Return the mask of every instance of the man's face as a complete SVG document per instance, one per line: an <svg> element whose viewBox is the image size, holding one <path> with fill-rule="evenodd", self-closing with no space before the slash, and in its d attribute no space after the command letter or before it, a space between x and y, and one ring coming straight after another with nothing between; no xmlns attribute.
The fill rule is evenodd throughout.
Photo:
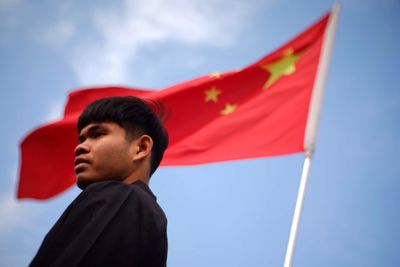
<svg viewBox="0 0 400 267"><path fill-rule="evenodd" d="M124 129L115 123L105 122L100 123L92 123L83 128L79 135L79 144L75 150L75 171L77 179L77 183L80 188L85 188L89 183L107 180L117 180L121 181L132 173L134 167L132 159L132 150Z"/></svg>

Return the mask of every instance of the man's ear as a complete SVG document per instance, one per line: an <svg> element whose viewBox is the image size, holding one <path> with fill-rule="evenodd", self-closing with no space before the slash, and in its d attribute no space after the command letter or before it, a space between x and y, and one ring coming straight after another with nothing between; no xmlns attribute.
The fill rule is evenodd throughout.
<svg viewBox="0 0 400 267"><path fill-rule="evenodd" d="M141 135L141 136L134 140L133 145L134 152L132 160L135 161L140 160L146 157L151 153L153 145L153 142L152 138L148 135Z"/></svg>

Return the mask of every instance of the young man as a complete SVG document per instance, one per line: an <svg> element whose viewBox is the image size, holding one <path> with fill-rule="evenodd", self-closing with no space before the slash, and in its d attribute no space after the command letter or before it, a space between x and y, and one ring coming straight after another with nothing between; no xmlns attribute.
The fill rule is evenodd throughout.
<svg viewBox="0 0 400 267"><path fill-rule="evenodd" d="M166 217L148 186L149 179L159 165L168 143L168 136L160 120L150 106L144 101L134 97L112 97L93 102L83 111L78 121L79 143L75 150L75 171L78 185L83 191L69 206L46 236L37 254L29 266L123 266L156 267L166 266L167 248Z"/></svg>

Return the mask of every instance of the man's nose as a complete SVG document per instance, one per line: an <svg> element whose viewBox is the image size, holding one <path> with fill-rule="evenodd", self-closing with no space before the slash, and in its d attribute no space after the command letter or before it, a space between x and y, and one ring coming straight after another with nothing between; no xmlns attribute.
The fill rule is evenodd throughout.
<svg viewBox="0 0 400 267"><path fill-rule="evenodd" d="M78 155L84 154L89 152L89 148L87 144L82 143L77 145L74 151L75 156L80 156Z"/></svg>

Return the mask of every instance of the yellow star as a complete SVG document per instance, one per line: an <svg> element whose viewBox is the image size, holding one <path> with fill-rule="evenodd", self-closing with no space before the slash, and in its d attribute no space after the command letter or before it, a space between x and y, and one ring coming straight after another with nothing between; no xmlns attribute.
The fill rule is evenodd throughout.
<svg viewBox="0 0 400 267"><path fill-rule="evenodd" d="M227 115L233 112L237 108L237 104L231 104L227 103L224 108L224 109L220 111L220 114L223 115Z"/></svg>
<svg viewBox="0 0 400 267"><path fill-rule="evenodd" d="M294 54L292 49L287 49L289 50L284 51L284 56L278 60L274 62L262 65L261 64L261 68L269 72L270 76L266 82L263 87L264 90L268 88L280 78L284 75L289 75L295 72L296 69L295 64L297 61L301 56L301 54Z"/></svg>
<svg viewBox="0 0 400 267"><path fill-rule="evenodd" d="M218 97L220 93L221 95L221 91L219 90L214 86L210 89L205 91L205 102L207 102L212 101L216 103L218 101Z"/></svg>
<svg viewBox="0 0 400 267"><path fill-rule="evenodd" d="M216 78L220 78L221 76L222 75L218 72L215 72L208 75L211 77Z"/></svg>

